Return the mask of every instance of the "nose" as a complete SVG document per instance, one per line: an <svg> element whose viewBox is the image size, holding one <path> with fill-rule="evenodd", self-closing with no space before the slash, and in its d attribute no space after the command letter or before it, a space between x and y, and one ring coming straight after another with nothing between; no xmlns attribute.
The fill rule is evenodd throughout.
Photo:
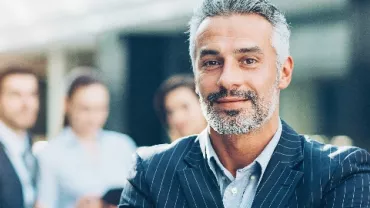
<svg viewBox="0 0 370 208"><path fill-rule="evenodd" d="M243 77L242 70L240 69L238 64L230 60L225 60L225 62L223 66L222 73L221 73L217 84L221 87L223 87L228 90L236 89L237 88L241 85L243 84Z"/></svg>

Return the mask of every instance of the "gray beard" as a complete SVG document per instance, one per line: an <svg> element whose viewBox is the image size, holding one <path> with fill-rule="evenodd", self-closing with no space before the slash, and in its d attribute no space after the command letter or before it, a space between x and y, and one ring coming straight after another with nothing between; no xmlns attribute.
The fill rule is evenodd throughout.
<svg viewBox="0 0 370 208"><path fill-rule="evenodd" d="M215 109L209 101L205 101L200 95L200 100L202 111L209 125L218 133L222 135L243 134L247 134L257 130L267 121L271 118L276 108L278 101L278 94L277 90L274 85L274 88L270 91L269 96L271 96L271 101L266 101L263 99L257 97L256 102L248 101L252 103L251 109L242 109L230 110L226 111L224 110L220 111Z"/></svg>

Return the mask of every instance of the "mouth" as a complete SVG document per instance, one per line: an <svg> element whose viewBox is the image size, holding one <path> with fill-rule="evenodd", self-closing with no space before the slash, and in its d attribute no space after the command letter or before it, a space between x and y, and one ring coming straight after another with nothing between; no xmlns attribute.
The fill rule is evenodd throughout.
<svg viewBox="0 0 370 208"><path fill-rule="evenodd" d="M245 98L235 97L223 97L225 98L221 98L216 101L215 102L216 105L224 109L228 109L230 110L242 108L245 103L245 102L249 101L249 100Z"/></svg>
<svg viewBox="0 0 370 208"><path fill-rule="evenodd" d="M225 98L221 98L216 101L216 103L220 104L227 103L232 103L243 102L248 101L248 99L237 97L223 97Z"/></svg>

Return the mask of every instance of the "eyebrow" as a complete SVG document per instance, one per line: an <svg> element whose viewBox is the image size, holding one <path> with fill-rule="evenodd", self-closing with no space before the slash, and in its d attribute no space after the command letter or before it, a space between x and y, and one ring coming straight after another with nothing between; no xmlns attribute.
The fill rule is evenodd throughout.
<svg viewBox="0 0 370 208"><path fill-rule="evenodd" d="M242 48L234 50L233 54L234 53L237 54L252 53L256 53L263 54L262 49L260 47L256 46L252 47ZM220 53L219 51L210 49L204 49L200 51L200 58L201 58L208 55L219 55Z"/></svg>
<svg viewBox="0 0 370 208"><path fill-rule="evenodd" d="M236 54L251 53L256 53L263 54L263 53L260 47L256 46L253 47L243 48L242 48L234 50L235 55Z"/></svg>
<svg viewBox="0 0 370 208"><path fill-rule="evenodd" d="M221 53L215 50L209 49L202 49L200 52L200 58L201 58L208 55L218 55Z"/></svg>

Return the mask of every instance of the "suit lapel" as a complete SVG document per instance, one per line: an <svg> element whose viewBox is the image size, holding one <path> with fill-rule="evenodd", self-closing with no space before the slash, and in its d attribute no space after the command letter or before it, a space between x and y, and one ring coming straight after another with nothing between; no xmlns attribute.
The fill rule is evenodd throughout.
<svg viewBox="0 0 370 208"><path fill-rule="evenodd" d="M299 135L295 132L283 121L283 128L281 137L268 165L267 168L257 189L252 208L263 207L272 207L276 208L281 207L285 207L292 193L294 193L295 188L303 175L303 172L302 172L293 168L303 160L302 145L302 141Z"/></svg>
<svg viewBox="0 0 370 208"><path fill-rule="evenodd" d="M189 168L184 169L177 172L180 182L182 188L189 206L193 208L223 208L223 204L220 192L215 177L211 171L208 166L205 158L202 153L198 138L194 143L191 149L187 154L185 158Z"/></svg>
<svg viewBox="0 0 370 208"><path fill-rule="evenodd" d="M2 189L5 189L3 190L11 193L13 197L17 199L19 204L23 204L23 199L22 186L19 178L17 173L10 160L6 152L5 147L2 143L1 141L0 144L0 167L1 165L0 172L0 181L2 184Z"/></svg>

